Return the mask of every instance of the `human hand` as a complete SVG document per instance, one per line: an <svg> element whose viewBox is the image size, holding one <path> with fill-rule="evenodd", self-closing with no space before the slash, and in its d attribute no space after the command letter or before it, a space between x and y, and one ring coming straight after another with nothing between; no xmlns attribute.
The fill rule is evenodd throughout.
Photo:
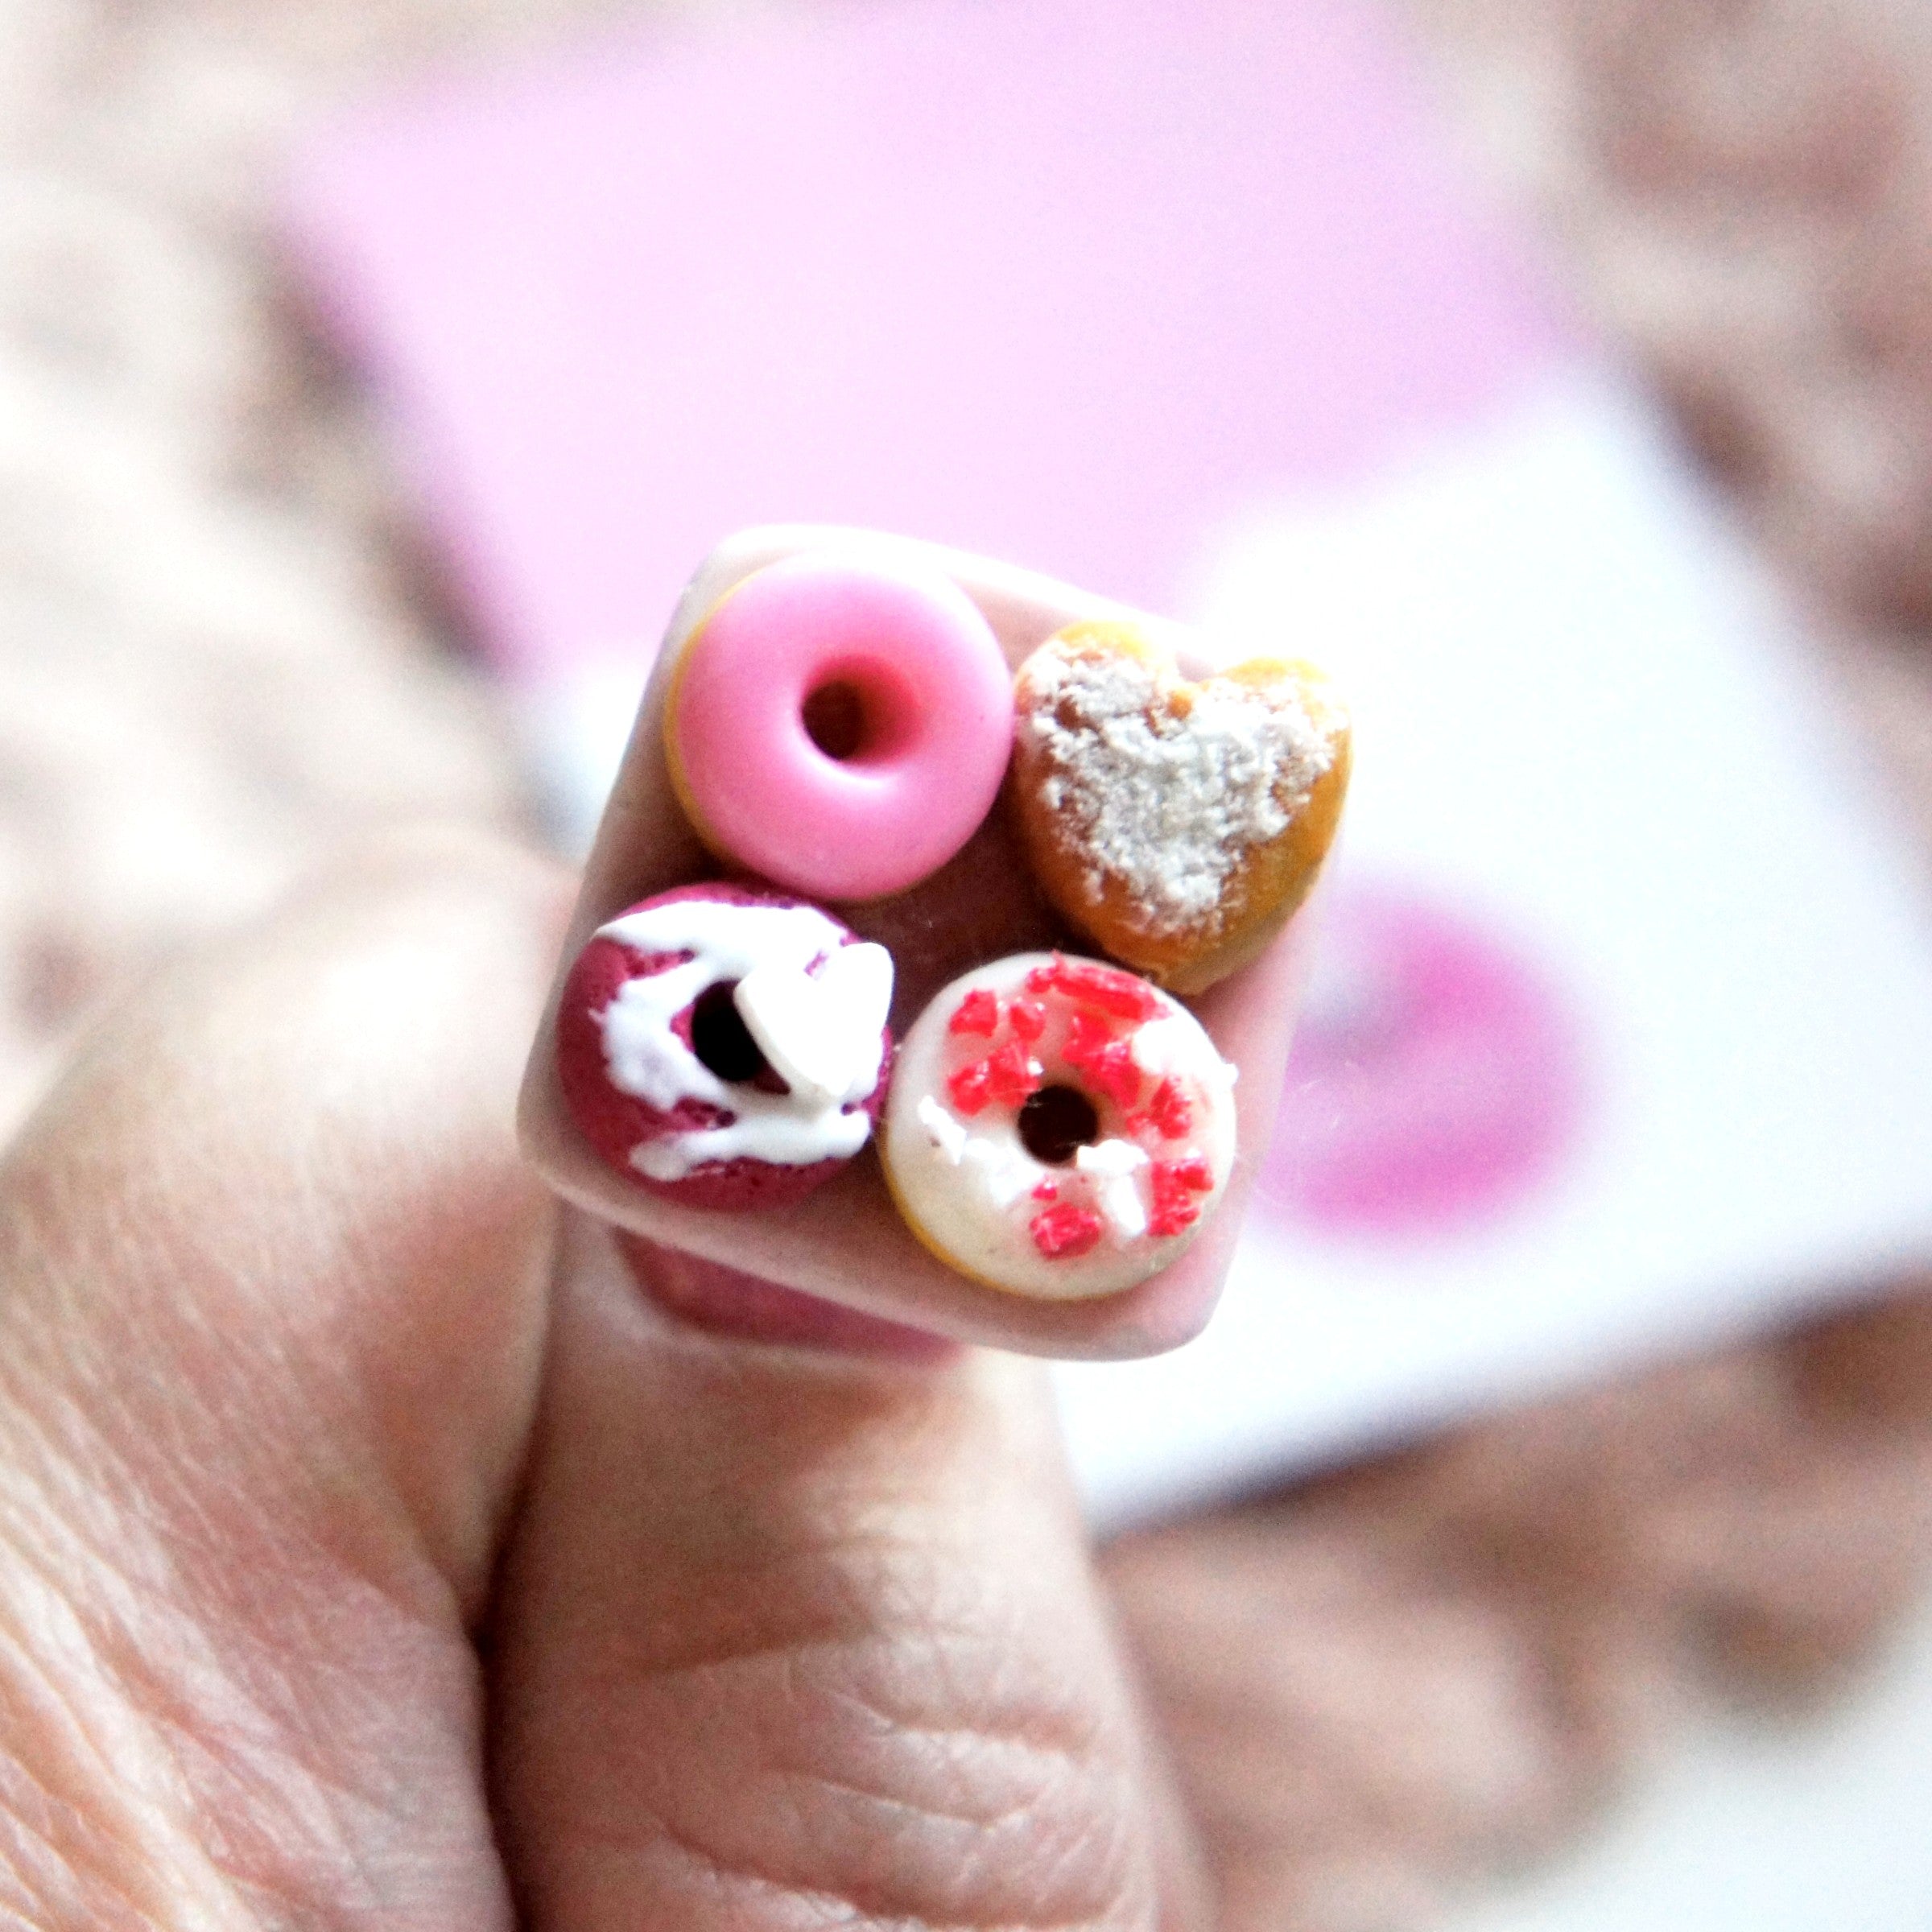
<svg viewBox="0 0 1932 1932"><path fill-rule="evenodd" d="M0 1911L28 1927L788 1928L813 1924L1190 1926L1203 1916L1185 1839L1096 1599L1035 1364L863 1334L870 1352L777 1346L708 1334L665 1313L599 1229L558 1214L518 1161L509 1119L517 1076L568 907L568 882L534 862L469 844L396 852L324 889L153 989L99 1032L0 1168ZM630 1263L659 1290L716 1308L730 1286L642 1248Z"/></svg>

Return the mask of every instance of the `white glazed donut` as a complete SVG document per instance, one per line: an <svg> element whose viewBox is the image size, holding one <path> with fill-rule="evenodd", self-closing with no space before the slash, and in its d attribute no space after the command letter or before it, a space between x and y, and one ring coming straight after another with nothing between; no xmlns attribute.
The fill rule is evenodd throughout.
<svg viewBox="0 0 1932 1932"><path fill-rule="evenodd" d="M1093 961L1035 952L1005 958L961 976L934 998L902 1039L880 1146L887 1179L903 1217L920 1240L947 1264L991 1286L1038 1298L1076 1300L1129 1288L1172 1262L1196 1233L1222 1195L1236 1150L1232 1067L1187 1009L1137 976Z"/></svg>

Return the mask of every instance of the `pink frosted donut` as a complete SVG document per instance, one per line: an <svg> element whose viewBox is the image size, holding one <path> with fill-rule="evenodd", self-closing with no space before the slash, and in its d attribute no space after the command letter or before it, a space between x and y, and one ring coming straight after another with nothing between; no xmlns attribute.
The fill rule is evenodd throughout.
<svg viewBox="0 0 1932 1932"><path fill-rule="evenodd" d="M665 744L672 780L692 824L713 851L792 890L837 902L876 898L916 885L959 851L990 811L1005 775L1012 743L1011 674L985 617L958 586L939 572L809 553L769 565L740 583L701 621L684 646L666 706Z"/></svg>
<svg viewBox="0 0 1932 1932"><path fill-rule="evenodd" d="M943 1261L989 1286L1042 1299L1074 1299L1115 1293L1144 1280L1177 1258L1220 1200L1235 1157L1234 1072L1187 1009L1134 974L1096 962L1038 953L1011 956L967 973L939 993L908 1031L898 1054L881 1137L881 1157L893 1195L913 1232Z"/></svg>
<svg viewBox="0 0 1932 1932"><path fill-rule="evenodd" d="M557 1068L565 1102L578 1127L605 1162L638 1187L700 1208L733 1208L788 1205L830 1177L867 1141L885 1098L892 1041L886 1026L894 976L891 956L811 906L724 884L680 888L632 907L593 934L568 975L557 1018Z"/></svg>

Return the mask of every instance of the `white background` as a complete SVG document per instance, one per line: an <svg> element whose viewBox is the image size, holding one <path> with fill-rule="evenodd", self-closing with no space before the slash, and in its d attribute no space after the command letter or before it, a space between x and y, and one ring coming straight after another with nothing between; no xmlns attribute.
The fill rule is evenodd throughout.
<svg viewBox="0 0 1932 1932"><path fill-rule="evenodd" d="M1414 880L1533 935L1587 1013L1598 1090L1583 1144L1561 1179L1491 1225L1426 1241L1321 1239L1252 1220L1224 1306L1202 1340L1162 1361L1058 1371L1077 1468L1098 1520L1119 1521L1649 1353L1753 1325L1870 1284L1932 1249L1932 942L1914 863L1859 763L1835 704L1638 403L1616 385L1578 379L1544 391L1481 436L1429 451L1350 504L1258 512L1208 564L1199 613L1236 644L1284 643L1331 667L1356 711L1359 757L1340 867Z"/></svg>

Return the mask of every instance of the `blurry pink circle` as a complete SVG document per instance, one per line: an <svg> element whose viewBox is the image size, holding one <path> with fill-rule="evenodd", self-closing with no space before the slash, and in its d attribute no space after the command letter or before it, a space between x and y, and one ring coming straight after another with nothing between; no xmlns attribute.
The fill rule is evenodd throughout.
<svg viewBox="0 0 1932 1932"><path fill-rule="evenodd" d="M1315 972L1288 1069L1275 1137L1264 1162L1257 1192L1261 1209L1328 1234L1413 1236L1459 1232L1524 1207L1559 1175L1576 1146L1585 1109L1584 1044L1580 1020L1549 969L1518 938L1466 911L1397 887L1355 886L1338 890L1324 914Z"/></svg>

